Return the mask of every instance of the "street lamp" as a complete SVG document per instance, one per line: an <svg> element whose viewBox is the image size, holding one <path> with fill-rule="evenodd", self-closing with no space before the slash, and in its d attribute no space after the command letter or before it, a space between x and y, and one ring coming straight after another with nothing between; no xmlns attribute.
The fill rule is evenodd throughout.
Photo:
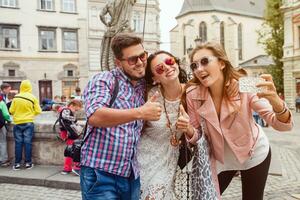
<svg viewBox="0 0 300 200"><path fill-rule="evenodd" d="M201 37L198 37L198 35L194 41L196 45L197 46L201 45L202 41L201 42Z"/></svg>

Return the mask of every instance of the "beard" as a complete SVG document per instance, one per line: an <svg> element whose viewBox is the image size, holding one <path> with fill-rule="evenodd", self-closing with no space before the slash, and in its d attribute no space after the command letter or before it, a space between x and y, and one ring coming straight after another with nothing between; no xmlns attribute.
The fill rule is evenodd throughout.
<svg viewBox="0 0 300 200"><path fill-rule="evenodd" d="M136 76L133 75L129 73L125 70L123 69L124 74L131 80L133 81L137 81L143 79L144 79L145 75L145 74L140 77Z"/></svg>

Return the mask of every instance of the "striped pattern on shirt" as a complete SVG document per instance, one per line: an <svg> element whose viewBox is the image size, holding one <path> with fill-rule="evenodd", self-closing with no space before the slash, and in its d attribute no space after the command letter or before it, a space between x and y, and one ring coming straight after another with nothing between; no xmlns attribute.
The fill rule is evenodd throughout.
<svg viewBox="0 0 300 200"><path fill-rule="evenodd" d="M82 148L81 153L81 165L86 166L124 177L129 177L132 170L136 178L139 176L139 169L136 154L137 146L143 125L143 120L138 120L109 128L93 128L88 125L88 131L92 131ZM110 71L102 72L94 76L89 82L84 91L84 96L85 110L88 119L97 109L104 107L109 107L109 103L112 95L116 77L119 84L119 91L116 99L110 108L121 109L126 109L137 108L144 104L145 80L140 80L134 87L131 83L127 76L118 68L117 68Z"/></svg>

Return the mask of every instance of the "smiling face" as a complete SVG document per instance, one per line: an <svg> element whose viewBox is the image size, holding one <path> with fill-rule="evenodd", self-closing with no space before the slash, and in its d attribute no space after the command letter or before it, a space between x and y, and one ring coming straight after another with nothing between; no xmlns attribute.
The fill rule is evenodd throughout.
<svg viewBox="0 0 300 200"><path fill-rule="evenodd" d="M123 49L122 52L122 59L116 59L116 63L119 67L123 69L124 73L132 80L135 81L144 78L145 74L146 64L147 58L147 54L141 44L137 44L139 45L134 45ZM135 63L131 62L135 56L137 58Z"/></svg>
<svg viewBox="0 0 300 200"><path fill-rule="evenodd" d="M208 87L209 87L216 83L220 81L224 81L223 69L225 68L225 64L216 57L214 56L212 51L204 48L199 50L193 55L192 59L192 63L191 65L194 70L193 72L195 77L201 82L203 86Z"/></svg>
<svg viewBox="0 0 300 200"><path fill-rule="evenodd" d="M178 79L179 71L179 67L175 60L175 58L167 54L163 53L156 55L151 62L151 70L153 75L152 79L157 83L165 84L171 81Z"/></svg>

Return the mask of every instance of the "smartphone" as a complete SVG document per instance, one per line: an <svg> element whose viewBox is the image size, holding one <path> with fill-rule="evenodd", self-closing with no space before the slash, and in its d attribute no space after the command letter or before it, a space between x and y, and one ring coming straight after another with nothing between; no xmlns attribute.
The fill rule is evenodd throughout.
<svg viewBox="0 0 300 200"><path fill-rule="evenodd" d="M261 83L265 81L265 80L259 77L241 77L239 80L239 91L243 93L259 93L264 91L264 88L261 88L255 86L259 83Z"/></svg>

